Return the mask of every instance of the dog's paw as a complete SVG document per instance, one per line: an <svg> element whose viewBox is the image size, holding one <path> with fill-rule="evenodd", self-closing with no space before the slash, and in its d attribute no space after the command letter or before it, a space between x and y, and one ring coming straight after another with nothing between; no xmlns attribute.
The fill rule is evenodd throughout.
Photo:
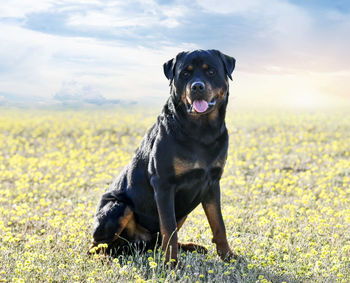
<svg viewBox="0 0 350 283"><path fill-rule="evenodd" d="M217 252L219 256L221 259L222 260L226 262L230 262L232 260L236 260L238 259L238 255L234 254L230 248L226 248L228 249L218 249Z"/></svg>
<svg viewBox="0 0 350 283"><path fill-rule="evenodd" d="M202 254L207 254L208 252L207 248L204 247L204 246L191 242L187 242L189 243L179 243L179 248L183 250L183 251L196 252Z"/></svg>

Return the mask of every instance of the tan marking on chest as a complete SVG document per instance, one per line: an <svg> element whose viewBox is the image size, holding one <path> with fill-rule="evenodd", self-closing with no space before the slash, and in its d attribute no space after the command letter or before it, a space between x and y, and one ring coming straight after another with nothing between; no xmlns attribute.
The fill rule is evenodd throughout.
<svg viewBox="0 0 350 283"><path fill-rule="evenodd" d="M192 162L187 160L174 157L173 164L174 171L176 176L180 175L184 173L193 169L203 168L205 166L198 161L194 162Z"/></svg>

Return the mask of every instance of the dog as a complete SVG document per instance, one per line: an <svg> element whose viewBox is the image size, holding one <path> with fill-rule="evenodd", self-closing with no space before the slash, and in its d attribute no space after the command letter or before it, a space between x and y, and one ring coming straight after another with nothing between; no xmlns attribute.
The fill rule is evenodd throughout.
<svg viewBox="0 0 350 283"><path fill-rule="evenodd" d="M182 52L163 65L164 73L170 83L170 96L156 122L147 132L130 162L102 196L96 212L92 243L90 248L98 248L99 243L106 243L108 247L103 253L132 244L142 243L149 247L154 247L158 242L165 254L165 262L176 262L179 248L190 251L207 252L205 247L192 243L179 243L177 234L190 212L201 203L213 234L212 242L216 244L217 252L221 259L228 260L234 255L228 244L220 203L220 182L227 156L228 144L228 134L225 122L226 109L229 96L229 80L235 67L235 59L216 50L197 50L190 52Z"/></svg>

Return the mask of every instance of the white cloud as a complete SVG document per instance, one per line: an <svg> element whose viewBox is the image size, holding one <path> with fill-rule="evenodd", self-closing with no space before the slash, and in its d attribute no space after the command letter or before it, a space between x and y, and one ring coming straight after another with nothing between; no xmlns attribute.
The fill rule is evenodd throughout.
<svg viewBox="0 0 350 283"><path fill-rule="evenodd" d="M350 62L350 57L347 50L350 45L350 37L346 35L350 29L350 15L332 10L318 11L313 11L302 6L279 0L257 1L253 0L243 1L235 1L225 0L218 2L210 0L196 2L208 13L212 10L216 13L232 15L232 18L239 17L244 19L243 23L248 23L248 27L244 24L241 29L245 31L244 41L235 41L233 36L231 46L226 46L227 52L237 57L237 66L246 72L259 73L274 73L279 72L283 74L298 73L306 71L323 72L336 72L349 70Z"/></svg>
<svg viewBox="0 0 350 283"><path fill-rule="evenodd" d="M86 38L68 37L46 34L29 30L16 26L0 24L0 41L7 43L0 45L0 60L4 69L0 71L0 90L4 92L25 95L34 95L44 97L53 96L61 87L62 82L74 80L83 85L89 85L98 89L107 98L128 98L143 97L149 95L166 97L168 93L168 84L162 70L162 64L176 55L180 51L194 47L194 45L179 44L177 47L161 46L156 50L149 48L119 44L111 42Z"/></svg>
<svg viewBox="0 0 350 283"><path fill-rule="evenodd" d="M27 14L35 12L39 12L46 11L53 7L54 3L58 1L52 0L9 0L11 1L6 1L6 3L2 3L0 9L0 17L7 18L24 18Z"/></svg>
<svg viewBox="0 0 350 283"><path fill-rule="evenodd" d="M280 59L288 61L288 63L296 63L295 58L303 57L300 51L304 49L313 31L313 24L312 16L303 8L284 1L276 0L267 0L263 1L253 0L241 1L223 0L219 2L212 0L198 1L197 4L208 13L212 12L220 14L230 14L234 20L239 17L244 19L243 23L249 23L249 25L243 25L241 30L246 30L245 38L248 43L248 47L246 42L235 42L233 39L232 51L241 53L244 59L247 59L249 63L246 68L248 68L252 71L257 67L261 70L263 65L270 65L274 66L281 63ZM239 48L242 43L243 47Z"/></svg>
<svg viewBox="0 0 350 283"><path fill-rule="evenodd" d="M136 17L118 16L114 13L108 12L108 13L92 11L88 11L87 13L82 14L78 14L72 15L67 23L68 25L80 28L87 27L91 28L91 27L95 28L120 27L143 27L156 22L156 19L145 17L146 16Z"/></svg>
<svg viewBox="0 0 350 283"><path fill-rule="evenodd" d="M129 27L133 28L138 27L157 27L161 26L171 28L176 28L179 24L179 20L185 16L188 10L185 6L176 4L164 5L160 5L153 1L135 0L137 1L121 2L109 2L105 5L100 5L99 11L75 11L70 17L67 23L69 26L81 29L89 28L90 29L99 29L122 28Z"/></svg>
<svg viewBox="0 0 350 283"><path fill-rule="evenodd" d="M88 103L100 105L105 104L109 102L104 96L102 96L99 90L89 85L82 85L73 80L68 82L63 82L61 87L58 92L54 95L54 99L66 103Z"/></svg>
<svg viewBox="0 0 350 283"><path fill-rule="evenodd" d="M219 1L213 0L198 0L195 2L207 12L212 13L224 14L239 13L244 13L249 11L249 12L253 9L255 9L263 4L264 4L271 1L248 0L244 1L237 0L231 1L233 0L223 0Z"/></svg>
<svg viewBox="0 0 350 283"><path fill-rule="evenodd" d="M162 25L170 28L174 28L179 25L179 19L184 17L187 10L186 6L177 4L159 5L156 1L150 0L119 1L91 0L11 0L0 7L0 18L15 18L24 19L31 13L51 12L55 11L60 12L70 12L69 20L66 24L80 29L89 28L94 28L98 29L116 27L146 27Z"/></svg>
<svg viewBox="0 0 350 283"><path fill-rule="evenodd" d="M347 35L350 27L350 16L343 13L331 11L324 12L323 18L304 8L282 0L257 1L259 0L235 1L224 0L220 1L206 0L190 3L180 0L164 5L152 0L114 1L91 0L14 0L2 5L0 9L0 92L51 97L62 89L62 83L73 81L82 86L88 86L107 99L114 98L131 98L151 96L167 96L169 91L167 82L162 72L162 64L182 50L186 50L207 47L220 49L237 58L237 66L234 76L234 88L244 96L256 98L262 94L255 92L260 89L265 98L278 96L281 89L287 89L304 95L302 89L312 92L313 98L329 93L344 95L344 87L349 79L350 58L347 49L350 43L350 39ZM55 15L56 11L61 17L61 26L54 26L54 34L50 34L45 22L37 23L42 32L28 29L26 20L30 13L51 13ZM212 39L218 31L225 31L225 36L216 40ZM221 21L205 22L207 16ZM95 39L104 35L110 36L110 40ZM208 39L199 44L196 36ZM15 18L11 25L9 20L2 21L1 18ZM236 39L237 34L242 34L242 38ZM197 21L192 21L194 15ZM191 29L194 25L197 29Z"/></svg>

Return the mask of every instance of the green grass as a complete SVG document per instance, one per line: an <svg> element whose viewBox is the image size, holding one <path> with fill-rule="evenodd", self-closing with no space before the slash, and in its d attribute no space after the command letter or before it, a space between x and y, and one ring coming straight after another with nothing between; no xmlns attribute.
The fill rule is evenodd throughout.
<svg viewBox="0 0 350 283"><path fill-rule="evenodd" d="M108 185L128 162L146 130L156 120L156 114L151 112L130 111L118 109L117 111L0 111L0 260L0 281L47 282L144 282L284 282L350 282L350 115L344 112L288 113L261 111L248 113L236 111L228 115L227 120L230 136L230 148L224 175L221 182L222 194L222 208L230 246L242 259L236 262L224 263L218 257L211 241L212 235L201 206L190 215L179 233L180 241L194 241L204 245L210 250L208 256L181 252L179 265L173 270L163 266L162 252L155 251L112 259L102 262L86 254L91 238L94 211L101 195Z"/></svg>

